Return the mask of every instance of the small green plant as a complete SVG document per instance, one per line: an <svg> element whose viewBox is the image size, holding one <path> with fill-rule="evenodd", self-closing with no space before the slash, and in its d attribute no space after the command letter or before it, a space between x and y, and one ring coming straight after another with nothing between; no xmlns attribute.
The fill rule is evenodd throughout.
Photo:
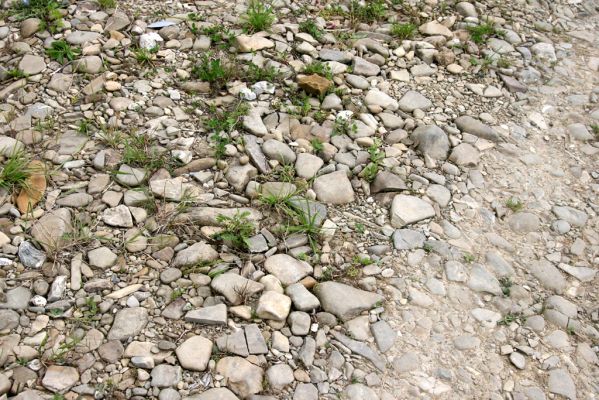
<svg viewBox="0 0 599 400"><path fill-rule="evenodd" d="M353 279L357 278L360 274L360 269L358 268L354 265L349 265L345 270L346 276L349 278Z"/></svg>
<svg viewBox="0 0 599 400"><path fill-rule="evenodd" d="M361 171L360 176L369 182L373 181L378 173L379 167L381 162L385 156L384 152L379 149L382 144L379 138L375 138L373 143L368 149L370 161L365 168Z"/></svg>
<svg viewBox="0 0 599 400"><path fill-rule="evenodd" d="M287 110L287 112L293 115L297 115L301 117L305 117L309 115L312 109L312 106L310 102L310 98L306 94L302 92L301 95L292 98L292 104L295 106Z"/></svg>
<svg viewBox="0 0 599 400"><path fill-rule="evenodd" d="M511 293L511 288L513 284L510 277L505 276L498 279L504 296L509 297Z"/></svg>
<svg viewBox="0 0 599 400"><path fill-rule="evenodd" d="M372 260L369 256L367 256L358 255L353 258L353 262L360 265L365 266L373 264L376 261Z"/></svg>
<svg viewBox="0 0 599 400"><path fill-rule="evenodd" d="M77 127L77 131L82 134L87 135L89 135L93 126L93 123L86 119L82 119L79 123Z"/></svg>
<svg viewBox="0 0 599 400"><path fill-rule="evenodd" d="M497 61L497 67L506 69L507 68L511 67L511 63L510 59L504 56L501 56Z"/></svg>
<svg viewBox="0 0 599 400"><path fill-rule="evenodd" d="M423 250L427 253L429 253L433 251L433 247L431 243L425 242L423 246Z"/></svg>
<svg viewBox="0 0 599 400"><path fill-rule="evenodd" d="M366 230L365 225L361 223L355 223L354 227L357 233L362 234L364 234Z"/></svg>
<svg viewBox="0 0 599 400"><path fill-rule="evenodd" d="M50 33L55 33L64 26L59 2L52 0L30 0L26 2L20 1L13 2L13 7L9 10L9 14L15 16L17 20L21 21L30 18L37 18L41 20L39 30L43 31L47 29Z"/></svg>
<svg viewBox="0 0 599 400"><path fill-rule="evenodd" d="M468 263L469 264L475 261L476 259L476 257L472 254L467 252L463 254L463 258L464 262Z"/></svg>
<svg viewBox="0 0 599 400"><path fill-rule="evenodd" d="M137 48L132 51L133 55L139 65L143 66L150 66L154 65L154 54L159 50L157 46L149 50L142 48Z"/></svg>
<svg viewBox="0 0 599 400"><path fill-rule="evenodd" d="M19 357L17 360L17 364L21 366L25 366L30 362L25 358Z"/></svg>
<svg viewBox="0 0 599 400"><path fill-rule="evenodd" d="M599 124L593 124L592 123L591 128L593 132L596 137L599 137Z"/></svg>
<svg viewBox="0 0 599 400"><path fill-rule="evenodd" d="M305 234L308 238L310 246L313 252L316 253L318 248L317 244L318 242L318 236L322 230L318 222L319 213L312 211L307 200L299 200L301 201L305 201L305 207L303 208L297 205L293 205L285 210L288 218L287 225L285 229L287 234L298 233Z"/></svg>
<svg viewBox="0 0 599 400"><path fill-rule="evenodd" d="M165 153L156 148L150 138L146 135L132 135L124 140L123 157L123 163L133 167L142 167L148 170L153 171L166 166L168 163Z"/></svg>
<svg viewBox="0 0 599 400"><path fill-rule="evenodd" d="M17 79L26 78L28 75L24 72L21 70L17 68L14 69L8 70L7 69L6 74L7 76L12 79Z"/></svg>
<svg viewBox="0 0 599 400"><path fill-rule="evenodd" d="M81 50L77 48L73 48L64 40L59 40L52 42L51 47L46 50L47 55L52 59L57 61L61 64L65 64L67 62L72 62L81 52Z"/></svg>
<svg viewBox="0 0 599 400"><path fill-rule="evenodd" d="M313 61L313 62L305 66L302 73L309 74L317 74L331 80L333 79L333 75L330 67L326 64L319 61Z"/></svg>
<svg viewBox="0 0 599 400"><path fill-rule="evenodd" d="M323 110L317 110L313 115L314 120L320 124L322 124L326 119L328 115L328 113Z"/></svg>
<svg viewBox="0 0 599 400"><path fill-rule="evenodd" d="M475 43L480 45L486 43L489 37L496 36L501 36L503 32L497 29L492 23L486 22L480 25L472 26L468 26L467 29L470 35L470 39Z"/></svg>
<svg viewBox="0 0 599 400"><path fill-rule="evenodd" d="M349 12L347 16L353 25L359 22L368 23L372 23L384 18L387 10L387 7L384 0L373 0L365 1L363 6L359 0L352 0L349 7Z"/></svg>
<svg viewBox="0 0 599 400"><path fill-rule="evenodd" d="M171 292L171 297L170 295L171 300L175 300L179 298L185 293L185 289L181 288L177 288Z"/></svg>
<svg viewBox="0 0 599 400"><path fill-rule="evenodd" d="M68 355L75 347L81 340L81 339L73 337L67 337L59 346L59 347L48 356L48 361L58 364L64 364Z"/></svg>
<svg viewBox="0 0 599 400"><path fill-rule="evenodd" d="M331 135L331 137L339 135L346 135L351 137L357 133L357 124L349 119L341 118L336 118L334 126Z"/></svg>
<svg viewBox="0 0 599 400"><path fill-rule="evenodd" d="M194 78L211 83L214 89L218 90L223 87L229 80L233 74L232 69L227 65L221 61L221 59L209 53L202 55L198 64L194 65L191 71L191 74Z"/></svg>
<svg viewBox="0 0 599 400"><path fill-rule="evenodd" d="M497 322L498 325L503 325L507 326L511 324L512 322L516 322L520 324L524 324L526 320L526 318L520 313L507 313L502 319Z"/></svg>
<svg viewBox="0 0 599 400"><path fill-rule="evenodd" d="M244 211L242 212L238 211L234 216L230 217L221 214L217 216L216 221L223 227L223 231L213 236L214 239L229 242L234 247L241 250L247 250L247 240L254 234L255 230L254 224L249 219L250 211Z"/></svg>
<svg viewBox="0 0 599 400"><path fill-rule="evenodd" d="M268 30L272 25L276 18L275 12L270 4L260 0L250 0L248 6L246 13L243 17L243 25L245 30L249 32L256 32Z"/></svg>
<svg viewBox="0 0 599 400"><path fill-rule="evenodd" d="M116 6L116 0L97 0L98 2L98 3L102 9L114 9Z"/></svg>
<svg viewBox="0 0 599 400"><path fill-rule="evenodd" d="M310 34L314 39L318 40L325 34L324 30L319 27L312 19L309 19L304 21L299 24L299 28L300 32L304 32Z"/></svg>
<svg viewBox="0 0 599 400"><path fill-rule="evenodd" d="M30 159L23 149L13 151L7 158L0 167L0 187L10 191L21 188L27 188L27 180L34 171L29 167Z"/></svg>
<svg viewBox="0 0 599 400"><path fill-rule="evenodd" d="M59 395L58 393L53 395L52 400L65 400L65 399L64 395L60 394Z"/></svg>
<svg viewBox="0 0 599 400"><path fill-rule="evenodd" d="M514 212L517 212L522 210L524 206L524 205L519 199L512 197L506 201L506 207L507 207Z"/></svg>
<svg viewBox="0 0 599 400"><path fill-rule="evenodd" d="M320 152L324 150L324 145L322 141L321 140L317 138L313 138L310 142L311 145L315 152Z"/></svg>
<svg viewBox="0 0 599 400"><path fill-rule="evenodd" d="M396 23L392 25L390 32L392 36L396 37L401 40L404 40L412 38L417 30L417 25L410 23Z"/></svg>
<svg viewBox="0 0 599 400"><path fill-rule="evenodd" d="M232 143L229 136L230 132L237 128L240 123L241 123L243 116L247 115L250 107L245 103L240 102L235 105L235 107L230 110L220 110L213 106L210 107L210 113L211 117L206 121L206 126L214 133L209 137L213 142L215 150L214 156L218 159L222 159L225 155L226 145Z"/></svg>
<svg viewBox="0 0 599 400"><path fill-rule="evenodd" d="M265 81L273 83L279 80L281 76L281 74L278 69L272 66L268 66L260 67L253 63L249 63L247 69L246 73L243 78L249 82L253 83L261 81Z"/></svg>

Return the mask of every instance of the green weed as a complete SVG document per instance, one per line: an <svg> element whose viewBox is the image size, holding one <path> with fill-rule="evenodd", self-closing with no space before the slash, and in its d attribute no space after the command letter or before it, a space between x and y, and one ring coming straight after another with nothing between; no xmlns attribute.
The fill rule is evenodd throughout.
<svg viewBox="0 0 599 400"><path fill-rule="evenodd" d="M390 32L392 36L396 37L401 40L404 40L412 38L417 30L417 25L410 23L396 23L392 25Z"/></svg>
<svg viewBox="0 0 599 400"><path fill-rule="evenodd" d="M26 188L27 184L27 180L34 171L29 167L30 159L24 150L15 150L9 155L0 167L0 188L3 188L10 192L16 189Z"/></svg>
<svg viewBox="0 0 599 400"><path fill-rule="evenodd" d="M512 197L506 201L506 207L507 207L514 212L516 212L521 211L524 207L524 206L523 202L516 198Z"/></svg>
<svg viewBox="0 0 599 400"><path fill-rule="evenodd" d="M72 62L81 52L81 50L77 48L73 48L64 40L59 40L52 42L51 47L46 50L47 55L52 59L57 61L61 64L65 64L67 62Z"/></svg>
<svg viewBox="0 0 599 400"><path fill-rule="evenodd" d="M15 16L18 21L21 21L30 18L37 18L41 20L39 30L43 31L47 29L50 33L55 33L64 26L60 9L60 4L54 0L30 0L26 3L19 1L13 2L13 7L9 10L9 14Z"/></svg>
<svg viewBox="0 0 599 400"><path fill-rule="evenodd" d="M218 58L209 53L201 56L199 64L197 64L191 69L191 74L194 78L211 83L214 89L218 90L225 86L234 73L231 67L226 65Z"/></svg>
<svg viewBox="0 0 599 400"><path fill-rule="evenodd" d="M253 83L261 81L265 81L273 83L281 79L281 73L276 68L272 66L268 66L260 67L252 63L248 64L245 76L243 77L247 82Z"/></svg>
<svg viewBox="0 0 599 400"><path fill-rule="evenodd" d="M230 243L235 248L242 250L247 250L247 240L254 234L255 230L254 224L249 219L250 211L238 212L232 217L229 217L221 214L217 216L216 221L223 227L223 231L213 236L213 238L219 240Z"/></svg>
<svg viewBox="0 0 599 400"><path fill-rule="evenodd" d="M497 29L492 23L486 22L480 25L472 26L468 26L467 29L470 35L470 39L475 43L480 45L486 43L489 37L498 36L502 36L503 32Z"/></svg>
<svg viewBox="0 0 599 400"><path fill-rule="evenodd" d="M275 12L271 5L259 0L250 0L246 13L243 17L243 27L249 32L256 32L268 30L272 25L276 18Z"/></svg>
<svg viewBox="0 0 599 400"><path fill-rule="evenodd" d="M318 40L325 34L324 30L319 27L313 20L309 19L304 21L299 24L299 28L300 32L304 32L310 34L314 39Z"/></svg>
<svg viewBox="0 0 599 400"><path fill-rule="evenodd" d="M116 0L97 0L98 2L98 3L102 9L112 9L116 8Z"/></svg>
<svg viewBox="0 0 599 400"><path fill-rule="evenodd" d="M26 78L28 75L24 72L21 70L17 68L14 69L8 70L7 69L6 74L7 76L12 79L17 79Z"/></svg>
<svg viewBox="0 0 599 400"><path fill-rule="evenodd" d="M320 152L324 150L324 146L323 142L319 139L317 138L315 138L311 140L310 143L315 152Z"/></svg>
<svg viewBox="0 0 599 400"><path fill-rule="evenodd" d="M317 74L331 80L333 79L333 75L330 67L326 64L319 61L313 61L312 63L305 66L303 70L303 73L308 75L313 74Z"/></svg>

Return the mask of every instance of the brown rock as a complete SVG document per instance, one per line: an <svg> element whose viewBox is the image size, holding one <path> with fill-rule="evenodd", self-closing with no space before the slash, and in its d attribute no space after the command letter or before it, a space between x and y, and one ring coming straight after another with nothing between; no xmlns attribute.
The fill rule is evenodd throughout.
<svg viewBox="0 0 599 400"><path fill-rule="evenodd" d="M331 85L331 81L326 78L316 74L305 76L300 76L298 79L298 83L299 87L306 91L307 93L311 94L320 95L324 95L327 91Z"/></svg>
<svg viewBox="0 0 599 400"><path fill-rule="evenodd" d="M46 189L45 166L40 160L34 160L29 163L28 168L32 174L28 177L24 186L21 190L16 200L17 206L21 213L25 213L32 210L42 198Z"/></svg>

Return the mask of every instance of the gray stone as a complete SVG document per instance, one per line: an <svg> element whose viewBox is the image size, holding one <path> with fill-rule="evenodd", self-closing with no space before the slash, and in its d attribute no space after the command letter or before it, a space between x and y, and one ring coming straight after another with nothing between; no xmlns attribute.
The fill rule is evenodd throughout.
<svg viewBox="0 0 599 400"><path fill-rule="evenodd" d="M226 379L227 385L232 391L242 398L246 398L251 395L261 392L263 389L262 385L264 376L263 370L259 367L240 357L224 357L216 364L216 372L221 375Z"/></svg>
<svg viewBox="0 0 599 400"><path fill-rule="evenodd" d="M380 355L367 344L363 342L351 339L337 331L332 331L332 335L340 342L345 346L349 348L352 352L361 356L365 358L371 362L375 367L382 371L386 371L386 362L385 358Z"/></svg>
<svg viewBox="0 0 599 400"><path fill-rule="evenodd" d="M397 101L387 94L377 89L370 89L363 100L367 106L376 106L393 111L397 110L399 106Z"/></svg>
<svg viewBox="0 0 599 400"><path fill-rule="evenodd" d="M354 202L354 191L345 171L336 171L325 175L322 175L315 179L313 185L313 189L316 193L317 199L325 203L332 204L342 204Z"/></svg>
<svg viewBox="0 0 599 400"><path fill-rule="evenodd" d="M537 278L542 285L547 289L552 290L559 294L563 293L567 287L567 281L557 267L556 267L547 260L538 260L530 263L528 267L530 273Z"/></svg>
<svg viewBox="0 0 599 400"><path fill-rule="evenodd" d="M11 330L19 325L19 314L13 310L5 309L0 309L0 331ZM1 389L0 393L2 393ZM1 381L1 375L0 378Z"/></svg>
<svg viewBox="0 0 599 400"><path fill-rule="evenodd" d="M162 364L153 368L151 372L151 386L161 388L172 387L176 387L182 378L182 372L181 367L164 364Z"/></svg>
<svg viewBox="0 0 599 400"><path fill-rule="evenodd" d="M93 196L86 193L73 193L58 199L55 203L61 206L78 208L86 206L93 201Z"/></svg>
<svg viewBox="0 0 599 400"><path fill-rule="evenodd" d="M383 298L381 295L362 290L337 282L328 281L319 284L313 289L324 310L333 314L345 321L359 315L362 311L366 311L374 307L377 303L382 302Z"/></svg>
<svg viewBox="0 0 599 400"><path fill-rule="evenodd" d="M213 249L210 245L204 242L198 242L187 248L178 252L173 263L173 267L184 267L204 262L210 262L218 259L219 255L217 251Z"/></svg>
<svg viewBox="0 0 599 400"><path fill-rule="evenodd" d="M248 279L233 273L225 273L214 278L211 283L211 287L214 291L223 295L230 304L235 305L239 305L243 300L239 293L244 292L247 296L251 296L263 290L265 285Z"/></svg>
<svg viewBox="0 0 599 400"><path fill-rule="evenodd" d="M421 248L424 244L425 240L425 236L421 232L409 229L396 229L393 235L393 239L394 247L399 250L408 250L417 248Z"/></svg>
<svg viewBox="0 0 599 400"><path fill-rule="evenodd" d="M305 286L300 283L296 283L290 285L285 288L286 295L290 297L293 303L294 308L300 311L306 311L308 312L318 308L320 305L318 298L311 293Z"/></svg>
<svg viewBox="0 0 599 400"><path fill-rule="evenodd" d="M467 284L469 288L475 291L480 292L485 292L490 293L496 295L502 295L502 290L498 280L491 274L479 264L473 264L471 271L470 278Z"/></svg>
<svg viewBox="0 0 599 400"><path fill-rule="evenodd" d="M102 269L106 269L114 265L117 260L118 256L112 252L109 248L103 246L89 251L87 254L90 266L96 267Z"/></svg>
<svg viewBox="0 0 599 400"><path fill-rule="evenodd" d="M263 152L269 159L273 159L278 161L283 164L293 164L296 159L296 155L294 151L286 144L274 139L270 139L265 141L262 147Z"/></svg>
<svg viewBox="0 0 599 400"><path fill-rule="evenodd" d="M269 173L271 169L265 156L260 146L257 141L256 137L252 135L244 135L244 146L245 150L253 164L256 166L260 173Z"/></svg>
<svg viewBox="0 0 599 400"><path fill-rule="evenodd" d="M391 207L391 226L398 228L435 216L435 211L431 204L416 196L404 195L396 195L393 200Z"/></svg>
<svg viewBox="0 0 599 400"><path fill-rule="evenodd" d="M66 41L71 44L78 45L82 45L88 42L91 42L100 38L101 34L97 32L87 31L74 31L66 36Z"/></svg>
<svg viewBox="0 0 599 400"><path fill-rule="evenodd" d="M420 358L418 354L414 352L407 352L400 356L401 357L396 357L393 361L393 366L395 371L400 374L413 371L418 369L420 365Z"/></svg>
<svg viewBox="0 0 599 400"><path fill-rule="evenodd" d="M32 55L27 53L21 60L18 65L18 69L24 73L28 75L34 75L44 71L46 68L46 64L43 57Z"/></svg>
<svg viewBox="0 0 599 400"><path fill-rule="evenodd" d="M295 283L313 272L313 268L305 261L298 260L286 254L277 254L267 258L264 264L264 268L270 273L276 276L281 282L285 286Z"/></svg>
<svg viewBox="0 0 599 400"><path fill-rule="evenodd" d="M138 307L134 308L128 308L120 310L116 313L112 326L107 336L108 340L116 340L125 341L139 334L145 327L149 319L148 310L142 307Z"/></svg>
<svg viewBox="0 0 599 400"><path fill-rule="evenodd" d="M427 125L425 126L420 126L412 132L411 137L420 152L427 156L437 160L446 160L449 149L449 140L447 134L442 129L435 125Z"/></svg>
<svg viewBox="0 0 599 400"><path fill-rule="evenodd" d="M225 304L215 304L217 305L203 307L199 309L189 311L185 316L185 321L208 325L225 325L227 322L227 308Z"/></svg>
<svg viewBox="0 0 599 400"><path fill-rule="evenodd" d="M461 143L453 149L449 157L449 160L459 166L475 166L478 164L480 157L480 152L473 146L467 143Z"/></svg>
<svg viewBox="0 0 599 400"><path fill-rule="evenodd" d="M379 171L376 176L374 180L371 184L370 189L371 193L374 194L382 192L394 192L404 190L408 188L404 181L401 177L391 172L387 171Z"/></svg>
<svg viewBox="0 0 599 400"><path fill-rule="evenodd" d="M553 206L552 211L556 216L558 218L566 221L573 226L581 227L585 225L588 219L588 215L584 212L569 206Z"/></svg>
<svg viewBox="0 0 599 400"><path fill-rule="evenodd" d="M262 334L260 329L257 324L251 324L246 326L245 327L245 335L247 343L247 347L250 354L268 354L268 348L265 340Z"/></svg>
<svg viewBox="0 0 599 400"><path fill-rule="evenodd" d="M76 368L67 366L51 365L46 371L41 384L47 389L55 393L63 393L76 384L79 379L79 374Z"/></svg>
<svg viewBox="0 0 599 400"><path fill-rule="evenodd" d="M23 241L19 246L18 255L21 262L25 267L38 269L42 266L46 259L46 253L37 249L31 242L27 241Z"/></svg>
<svg viewBox="0 0 599 400"><path fill-rule="evenodd" d="M318 400L318 389L313 384L307 383L300 383L296 386L292 400Z"/></svg>
<svg viewBox="0 0 599 400"><path fill-rule="evenodd" d="M370 327L376 343L380 351L384 353L388 351L393 345L397 336L396 333L386 321L381 320L371 325Z"/></svg>
<svg viewBox="0 0 599 400"><path fill-rule="evenodd" d="M538 231L540 224L540 219L534 214L527 212L517 212L509 217L507 221L509 225L513 232L520 233L525 233L534 232Z"/></svg>
<svg viewBox="0 0 599 400"><path fill-rule="evenodd" d="M7 291L5 295L6 298L4 302L0 297L0 309L22 310L26 309L29 302L32 296L32 294L30 290L22 286L19 286L14 288Z"/></svg>
<svg viewBox="0 0 599 400"><path fill-rule="evenodd" d="M68 242L67 234L72 233L71 212L68 208L60 208L41 217L33 226L31 230L31 234L36 241L41 244L45 251L56 250L67 244Z"/></svg>
<svg viewBox="0 0 599 400"><path fill-rule="evenodd" d="M115 174L114 179L119 183L129 187L134 187L138 186L142 184L146 181L147 175L146 171L142 169L130 167L130 166L124 164L119 167L119 171Z"/></svg>
<svg viewBox="0 0 599 400"><path fill-rule="evenodd" d="M287 317L289 313L291 305L291 299L284 295L274 291L265 291L259 299L256 309L256 313L259 318L268 319L278 321L284 321Z"/></svg>
<svg viewBox="0 0 599 400"><path fill-rule="evenodd" d="M556 394L561 395L568 399L573 400L577 399L576 388L575 384L569 373L564 369L554 369L549 373L548 384L548 388L549 392Z"/></svg>
<svg viewBox="0 0 599 400"><path fill-rule="evenodd" d="M294 311L289 314L288 321L291 330L294 335L300 336L304 336L308 334L310 329L311 321L309 314L301 311Z"/></svg>
<svg viewBox="0 0 599 400"><path fill-rule="evenodd" d="M270 388L275 391L279 391L283 389L287 386L294 382L294 378L293 371L289 365L282 363L284 364L277 364L270 367L266 372L266 377Z"/></svg>
<svg viewBox="0 0 599 400"><path fill-rule="evenodd" d="M313 178L325 162L319 157L308 153L299 153L297 157L295 165L296 173L299 177L307 179Z"/></svg>
<svg viewBox="0 0 599 400"><path fill-rule="evenodd" d="M215 388L209 389L199 394L193 395L194 396L185 397L184 400L239 400L239 398L232 392L229 389L221 387L222 388Z"/></svg>
<svg viewBox="0 0 599 400"><path fill-rule="evenodd" d="M380 72L380 67L377 65L365 60L362 58L356 56L353 60L353 73L357 75L368 76L377 76Z"/></svg>
<svg viewBox="0 0 599 400"><path fill-rule="evenodd" d="M128 228L133 226L133 221L131 213L129 209L126 205L119 205L113 208L109 208L104 211L102 215L102 219L104 223L110 226L119 227L123 227Z"/></svg>
<svg viewBox="0 0 599 400"><path fill-rule="evenodd" d="M406 92L399 101L399 109L405 112L412 112L417 109L425 111L432 107L432 102L427 98L418 92L410 90L411 91Z"/></svg>
<svg viewBox="0 0 599 400"><path fill-rule="evenodd" d="M203 371L207 368L212 352L213 343L210 340L198 335L199 336L193 336L184 341L175 351L180 364L185 369L195 371Z"/></svg>
<svg viewBox="0 0 599 400"><path fill-rule="evenodd" d="M497 132L491 127L472 117L468 116L461 116L456 119L455 122L459 130L476 136L481 138L497 142L501 140L501 138Z"/></svg>

